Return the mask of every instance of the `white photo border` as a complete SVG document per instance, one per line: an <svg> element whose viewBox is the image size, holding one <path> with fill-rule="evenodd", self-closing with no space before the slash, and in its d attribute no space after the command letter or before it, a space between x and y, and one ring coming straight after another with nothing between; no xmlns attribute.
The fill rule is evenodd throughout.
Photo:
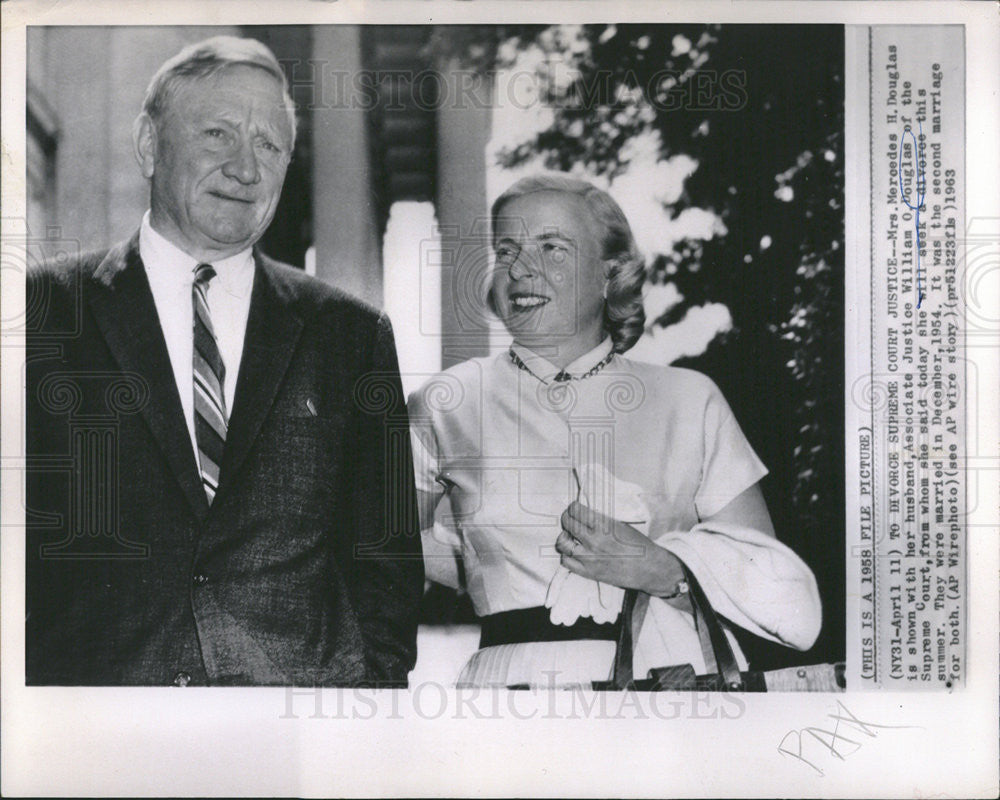
<svg viewBox="0 0 1000 800"><path fill-rule="evenodd" d="M997 537L998 347L981 348L969 354L979 372L979 502L968 522L967 683L961 691L920 693L850 692L843 695L633 696L586 716L573 693L500 692L476 698L436 686L409 692L360 693L277 689L40 688L24 686L24 551L21 482L9 477L22 467L23 353L4 342L2 365L2 607L2 791L5 795L130 796L292 795L305 796L723 796L884 797L938 793L969 797L996 796L998 776L998 554ZM993 3L931 2L742 2L634 3L572 2L531 3L377 2L160 2L14 2L3 3L2 180L3 237L25 216L25 25L452 23L546 21L718 22L965 25L967 214L1000 224L1000 150L1000 53L996 52L997 19ZM15 270L3 269L0 318L10 320L24 309L23 277ZM979 291L996 298L995 264Z"/></svg>

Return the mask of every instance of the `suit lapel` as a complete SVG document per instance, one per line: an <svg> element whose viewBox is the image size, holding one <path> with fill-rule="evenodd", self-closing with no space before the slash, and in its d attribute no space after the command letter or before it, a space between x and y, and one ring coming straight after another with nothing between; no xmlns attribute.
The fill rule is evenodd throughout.
<svg viewBox="0 0 1000 800"><path fill-rule="evenodd" d="M153 298L139 254L137 233L131 240L112 249L94 272L87 299L98 326L114 358L122 370L139 375L148 385L149 397L141 412L154 438L158 443L195 514L201 521L208 513L208 504L198 471L174 376Z"/></svg>
<svg viewBox="0 0 1000 800"><path fill-rule="evenodd" d="M246 457L272 405L295 350L302 328L302 321L290 310L285 287L268 259L255 251L255 274L242 358L220 475L220 488L215 503L219 502L219 495L227 493Z"/></svg>

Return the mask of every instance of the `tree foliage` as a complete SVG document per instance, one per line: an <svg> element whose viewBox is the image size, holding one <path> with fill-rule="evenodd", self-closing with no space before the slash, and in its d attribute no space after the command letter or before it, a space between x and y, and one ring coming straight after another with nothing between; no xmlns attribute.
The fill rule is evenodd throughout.
<svg viewBox="0 0 1000 800"><path fill-rule="evenodd" d="M648 334L667 333L699 308L725 306L732 322L695 354L672 361L707 373L720 385L757 452L771 471L763 486L781 538L803 556L817 574L825 609L824 633L807 660L843 658L844 493L843 488L843 30L840 26L589 25L451 29L435 41L440 53L478 69L534 70L541 104L551 109L550 123L497 153L499 165L510 169L541 160L546 168L581 173L613 186L633 173L656 191L660 180L661 230L636 230L639 240L647 239L648 279L654 291L671 300L653 308ZM695 236L665 235L695 211L704 224ZM775 651L757 647L757 663L782 663Z"/></svg>

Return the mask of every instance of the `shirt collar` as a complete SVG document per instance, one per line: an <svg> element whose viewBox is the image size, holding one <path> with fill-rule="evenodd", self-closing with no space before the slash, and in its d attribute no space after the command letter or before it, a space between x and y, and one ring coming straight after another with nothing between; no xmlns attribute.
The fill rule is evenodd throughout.
<svg viewBox="0 0 1000 800"><path fill-rule="evenodd" d="M558 373L565 372L574 378L578 378L606 358L613 349L613 344L610 337L606 337L597 347L579 357L562 369L550 363L547 359L516 343L512 344L510 349L533 374L545 383L551 382Z"/></svg>
<svg viewBox="0 0 1000 800"><path fill-rule="evenodd" d="M142 220L139 236L139 253L151 282L162 284L170 284L181 287L190 287L194 280L194 272L199 262L155 230L150 223L150 211L146 210ZM220 286L228 293L236 297L244 297L250 293L253 280L254 264L251 247L229 257L210 262L215 269Z"/></svg>

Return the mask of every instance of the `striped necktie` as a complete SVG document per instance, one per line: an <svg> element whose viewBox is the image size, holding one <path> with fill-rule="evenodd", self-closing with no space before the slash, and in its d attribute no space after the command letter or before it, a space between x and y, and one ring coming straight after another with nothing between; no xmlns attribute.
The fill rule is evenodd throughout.
<svg viewBox="0 0 1000 800"><path fill-rule="evenodd" d="M200 474L209 503L213 501L218 488L219 474L228 426L224 391L225 369L216 340L207 302L208 283L217 275L211 264L197 264L193 289L194 325L193 376L194 380L194 417Z"/></svg>

